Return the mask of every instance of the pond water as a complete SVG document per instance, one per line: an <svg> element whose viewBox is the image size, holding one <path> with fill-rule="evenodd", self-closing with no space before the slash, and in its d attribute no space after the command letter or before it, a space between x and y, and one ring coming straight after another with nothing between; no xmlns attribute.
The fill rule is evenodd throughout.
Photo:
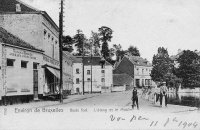
<svg viewBox="0 0 200 130"><path fill-rule="evenodd" d="M172 104L179 105L187 106L196 107L200 107L200 93L177 93L179 94L173 93L169 93L168 96L168 104Z"/></svg>

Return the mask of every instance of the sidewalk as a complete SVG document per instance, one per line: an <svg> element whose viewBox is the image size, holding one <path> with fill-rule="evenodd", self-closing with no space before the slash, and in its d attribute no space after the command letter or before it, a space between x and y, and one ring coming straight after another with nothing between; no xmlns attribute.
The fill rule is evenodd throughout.
<svg viewBox="0 0 200 130"><path fill-rule="evenodd" d="M97 94L93 94L77 95L70 95L65 99L63 99L63 103L59 103L61 102L59 100L55 101L44 100L34 101L27 103L20 104L16 104L5 106L0 106L0 108L2 107L11 108L15 107L20 108L26 107L27 108L34 108L47 107L59 105L66 104L74 102L83 100L97 96L101 95L98 92Z"/></svg>

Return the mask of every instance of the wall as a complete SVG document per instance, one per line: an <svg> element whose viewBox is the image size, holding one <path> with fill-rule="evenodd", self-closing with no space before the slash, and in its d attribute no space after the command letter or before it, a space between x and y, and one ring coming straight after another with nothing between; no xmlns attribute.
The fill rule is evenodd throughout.
<svg viewBox="0 0 200 130"><path fill-rule="evenodd" d="M32 45L33 45L38 48L43 49L42 39L43 33L41 30L41 16L38 14L1 14L1 19L3 19L1 23L0 21L1 26L14 35L15 35L21 39L22 39L28 43Z"/></svg>
<svg viewBox="0 0 200 130"><path fill-rule="evenodd" d="M70 55L66 54L63 54L63 90L72 90L73 88L73 67L72 58L71 60Z"/></svg>
<svg viewBox="0 0 200 130"><path fill-rule="evenodd" d="M73 93L77 93L76 90L76 88L79 88L80 92L83 92L82 83L82 73L83 75L82 71L83 73L82 68L82 63L73 63L73 84L74 82L73 87ZM76 78L79 78L79 82L77 85L76 81ZM79 69L79 73L76 73L76 69L78 68Z"/></svg>
<svg viewBox="0 0 200 130"><path fill-rule="evenodd" d="M152 78L151 77L150 75L152 67L144 66L136 66L135 64L134 71L135 69L134 73L135 77L134 75L135 83L136 86L136 79L140 79L140 86L142 86L143 82L142 84L142 79L144 82L144 86L148 86L148 83L145 83L145 80L148 79L148 80ZM151 80L150 80L150 84L151 86L153 81Z"/></svg>
<svg viewBox="0 0 200 130"><path fill-rule="evenodd" d="M114 92L118 92L125 91L126 90L126 86L125 85L123 86L116 86L112 87L111 91Z"/></svg>
<svg viewBox="0 0 200 130"><path fill-rule="evenodd" d="M43 15L40 15L42 20L42 28L41 33L42 31L42 36L44 47L45 54L57 60L59 60L59 32L55 30L55 28L43 17L41 16ZM45 33L46 30L46 35Z"/></svg>
<svg viewBox="0 0 200 130"><path fill-rule="evenodd" d="M6 47L4 48L5 56L5 60L7 60L7 58L16 60L14 62L14 66L4 66L6 67L1 69L4 70L5 70L3 81L4 86L7 90L6 96L23 95L32 95L33 93L33 62L38 63L39 63L39 66L41 66L42 56L42 54L40 54L33 52L21 49L19 49L11 47ZM41 67L39 67L38 70L38 90L40 95L42 92L42 81L43 79L41 71ZM21 68L21 61L27 61L27 68ZM6 61L4 61L4 64L6 64Z"/></svg>
<svg viewBox="0 0 200 130"><path fill-rule="evenodd" d="M44 18L42 14L1 14L0 17L0 25L8 31L15 35L21 39L34 46L39 49L41 49L45 51L44 54L46 54L48 56L57 60L59 60L59 52L58 33L52 25ZM46 30L46 35L44 34L44 30Z"/></svg>
<svg viewBox="0 0 200 130"><path fill-rule="evenodd" d="M95 65L96 66L92 66L92 76L93 86L92 90L97 92L101 91L101 88L104 87L108 87L109 91L110 89L113 84L113 70L112 66L104 66L106 67L102 69L100 65L99 66ZM87 70L91 70L91 66L85 66L85 72L84 76L85 80L85 91L91 91L91 81L89 82L87 82L87 78L90 78L91 80L91 75L87 75ZM102 82L102 78L106 79L105 80L105 82ZM102 70L106 71L105 72L105 74L102 73Z"/></svg>
<svg viewBox="0 0 200 130"><path fill-rule="evenodd" d="M0 71L1 69L0 74L0 101L3 95L4 97L4 91L3 93L4 90L2 82L3 82L2 77L2 45L0 42Z"/></svg>

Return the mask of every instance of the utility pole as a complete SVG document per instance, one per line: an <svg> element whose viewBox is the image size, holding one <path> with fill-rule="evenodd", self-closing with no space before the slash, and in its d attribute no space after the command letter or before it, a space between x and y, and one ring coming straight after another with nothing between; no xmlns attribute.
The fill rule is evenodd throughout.
<svg viewBox="0 0 200 130"><path fill-rule="evenodd" d="M62 50L63 38L63 0L61 0L61 12L59 14L59 52L60 56L59 54L60 58L59 56L60 60L60 103L63 103L63 63L62 65L63 61L62 63L63 59L63 50L62 52L63 48Z"/></svg>
<svg viewBox="0 0 200 130"><path fill-rule="evenodd" d="M91 94L92 92L92 51L93 43L93 39L91 39Z"/></svg>
<svg viewBox="0 0 200 130"><path fill-rule="evenodd" d="M84 41L82 44L82 71L83 75L82 73L82 78L83 92L83 96L85 94L84 91L85 93L84 88ZM78 35L80 32L80 30L78 30Z"/></svg>

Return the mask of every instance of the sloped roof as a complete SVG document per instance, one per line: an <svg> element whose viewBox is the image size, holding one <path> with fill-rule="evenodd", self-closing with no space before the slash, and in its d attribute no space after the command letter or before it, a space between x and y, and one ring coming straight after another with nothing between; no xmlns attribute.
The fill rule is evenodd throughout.
<svg viewBox="0 0 200 130"><path fill-rule="evenodd" d="M29 44L17 37L10 33L6 30L4 28L0 27L0 42L5 43L11 45L22 47L35 50L41 51L43 50L40 50Z"/></svg>
<svg viewBox="0 0 200 130"><path fill-rule="evenodd" d="M124 56L127 58L135 65L142 66L147 66L151 67L152 66L147 60L142 58L143 57L135 56Z"/></svg>
<svg viewBox="0 0 200 130"><path fill-rule="evenodd" d="M0 12L15 12L16 10L16 4L20 4L21 8L21 12L29 12L40 11L30 6L19 0L0 0Z"/></svg>
<svg viewBox="0 0 200 130"><path fill-rule="evenodd" d="M101 65L102 57L98 56L93 56L92 58L89 56L85 56L84 55L83 60L84 65L91 65L91 61L92 63L92 65ZM109 62L105 61L105 65L109 65L112 66ZM82 57L81 56L77 56L77 58L81 58L82 60ZM103 58L103 60L104 60L104 59Z"/></svg>
<svg viewBox="0 0 200 130"><path fill-rule="evenodd" d="M113 85L130 85L132 83L134 79L130 76L127 74L113 74Z"/></svg>
<svg viewBox="0 0 200 130"><path fill-rule="evenodd" d="M70 53L67 51L63 51L64 54L68 56L72 59L73 63L82 63L82 59L80 58L78 58L74 56Z"/></svg>

